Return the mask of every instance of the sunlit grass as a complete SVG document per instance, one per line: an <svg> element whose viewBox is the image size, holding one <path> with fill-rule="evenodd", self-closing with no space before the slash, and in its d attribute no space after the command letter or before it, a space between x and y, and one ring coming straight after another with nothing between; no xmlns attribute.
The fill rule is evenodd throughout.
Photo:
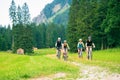
<svg viewBox="0 0 120 80"><path fill-rule="evenodd" d="M67 76L72 76L70 75L74 74L78 72L78 67L74 66L75 65L71 65L68 63L57 59L53 59L46 56L46 54L48 54L49 50L53 55L54 50L50 49L42 49L37 51L36 55L32 56L22 55L12 54L4 52L0 52L0 80L18 80L25 79L33 77L37 77L44 76L57 73L58 72L64 72L68 74ZM74 75L73 75L74 77L76 76Z"/></svg>
<svg viewBox="0 0 120 80"><path fill-rule="evenodd" d="M63 61L65 60L61 59L60 60L56 58L56 51L53 47L53 49L43 49L37 50L36 49L35 54L31 55L33 56L25 55L20 55L4 52L0 52L0 80L15 80L28 79L34 77L38 77L45 76L53 74L60 72L63 72L67 74L66 78L75 78L79 75L79 71L80 67L74 65L69 62L76 62L86 64L86 65L101 66L101 67L109 69L111 72L115 72L120 73L120 48L104 50L100 51L94 51L93 54L93 60L87 60L85 51L84 53L83 51L83 58L78 58L78 54L76 53L69 53L68 61Z"/></svg>
<svg viewBox="0 0 120 80"><path fill-rule="evenodd" d="M120 73L120 48L117 48L113 49L103 50L97 51L93 51L93 60L87 60L86 52L83 52L83 60L82 58L78 58L78 55L76 54L70 54L69 60L72 61L74 61L86 64L91 65L97 66L101 66L101 67L109 69L110 71Z"/></svg>

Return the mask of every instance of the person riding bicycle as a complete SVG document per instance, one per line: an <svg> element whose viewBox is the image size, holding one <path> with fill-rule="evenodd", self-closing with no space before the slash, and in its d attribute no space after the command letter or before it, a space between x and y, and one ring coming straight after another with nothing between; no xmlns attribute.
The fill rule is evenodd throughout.
<svg viewBox="0 0 120 80"><path fill-rule="evenodd" d="M69 48L70 50L70 48L66 40L64 40L64 42L62 46L63 52L63 58L66 57L67 59L68 55L68 53L67 55Z"/></svg>
<svg viewBox="0 0 120 80"><path fill-rule="evenodd" d="M79 58L82 57L82 51L84 47L84 44L82 40L83 39L79 39L79 41L77 45L78 53Z"/></svg>
<svg viewBox="0 0 120 80"><path fill-rule="evenodd" d="M91 37L89 35L87 42L86 41L86 46L87 58L90 59L90 57L92 61L92 48L95 48L95 45L92 41Z"/></svg>
<svg viewBox="0 0 120 80"><path fill-rule="evenodd" d="M61 38L59 36L55 44L55 46L57 50L56 51L57 57L60 58L61 54L62 45Z"/></svg>

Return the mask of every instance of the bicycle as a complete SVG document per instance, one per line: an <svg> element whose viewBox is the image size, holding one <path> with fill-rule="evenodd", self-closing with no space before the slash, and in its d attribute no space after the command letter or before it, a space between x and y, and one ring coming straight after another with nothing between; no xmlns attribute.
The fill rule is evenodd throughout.
<svg viewBox="0 0 120 80"><path fill-rule="evenodd" d="M61 55L61 49L59 48L57 48L57 58L60 59Z"/></svg>
<svg viewBox="0 0 120 80"><path fill-rule="evenodd" d="M93 47L89 46L87 48L88 53L87 51L88 55L87 53L88 57L87 55L88 60L91 59L92 61L92 48Z"/></svg>
<svg viewBox="0 0 120 80"><path fill-rule="evenodd" d="M82 57L82 48L77 49L79 50L78 53L79 58Z"/></svg>
<svg viewBox="0 0 120 80"><path fill-rule="evenodd" d="M68 57L67 54L67 48L65 48L63 52L63 57L64 61L66 61Z"/></svg>

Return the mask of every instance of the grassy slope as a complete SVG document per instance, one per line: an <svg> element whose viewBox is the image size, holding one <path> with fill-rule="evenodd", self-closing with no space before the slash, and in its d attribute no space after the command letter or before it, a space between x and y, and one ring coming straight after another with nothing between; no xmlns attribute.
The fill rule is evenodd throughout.
<svg viewBox="0 0 120 80"><path fill-rule="evenodd" d="M17 80L29 78L31 77L44 76L57 73L58 72L63 72L68 73L68 76L66 77L70 77L75 78L79 72L79 68L69 63L62 60L58 60L55 55L55 49L42 49L34 52L36 53L32 56L22 55L18 55L5 52L0 52L0 74L3 74L1 75L0 76L0 80ZM69 54L69 56L68 60L71 61L83 63L89 65L101 66L109 69L114 72L116 72L120 73L120 48L115 48L117 49L112 49L100 51L94 51L93 54L93 59L92 61L86 60L86 55L84 51L83 55L84 53L83 59L79 59L77 55L78 54Z"/></svg>

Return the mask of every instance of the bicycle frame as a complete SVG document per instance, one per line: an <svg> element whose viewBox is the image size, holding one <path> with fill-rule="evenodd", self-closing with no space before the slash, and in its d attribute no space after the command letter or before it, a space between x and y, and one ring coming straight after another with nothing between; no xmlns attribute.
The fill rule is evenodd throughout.
<svg viewBox="0 0 120 80"><path fill-rule="evenodd" d="M91 59L92 61L92 48L93 47L89 46L87 48L88 53L87 51L88 55L87 53L88 56L88 59Z"/></svg>
<svg viewBox="0 0 120 80"><path fill-rule="evenodd" d="M79 58L82 57L82 48L79 48L78 50L78 54Z"/></svg>
<svg viewBox="0 0 120 80"><path fill-rule="evenodd" d="M68 58L67 53L67 48L64 48L63 53L63 59L66 60L67 60L67 56Z"/></svg>
<svg viewBox="0 0 120 80"><path fill-rule="evenodd" d="M60 59L61 53L61 49L57 49L57 55L58 59Z"/></svg>

